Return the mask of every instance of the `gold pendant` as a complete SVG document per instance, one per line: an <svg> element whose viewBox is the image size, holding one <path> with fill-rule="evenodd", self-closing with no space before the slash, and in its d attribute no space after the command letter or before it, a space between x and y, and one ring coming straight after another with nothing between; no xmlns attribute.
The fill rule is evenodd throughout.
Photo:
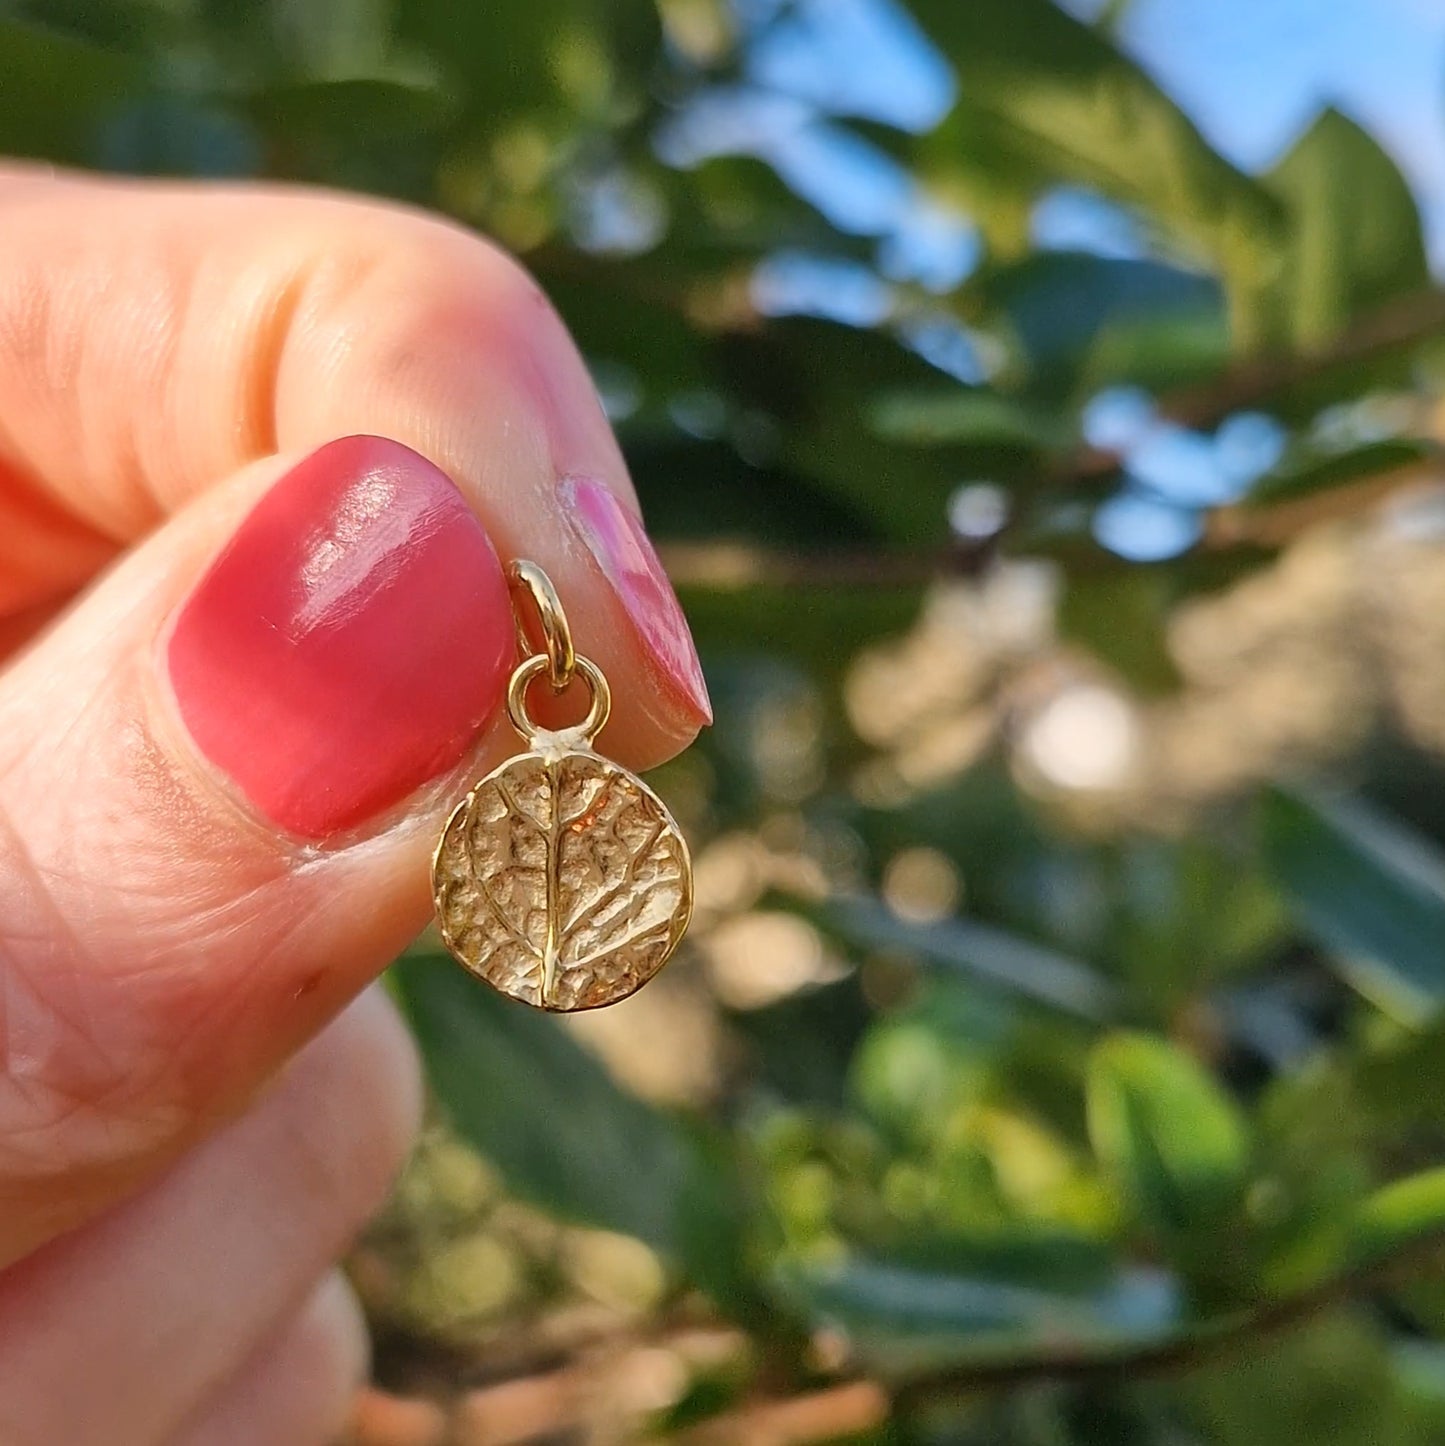
<svg viewBox="0 0 1445 1446"><path fill-rule="evenodd" d="M660 798L630 771L600 756L591 746L610 711L610 688L597 664L574 652L567 621L551 582L536 564L518 560L507 570L510 583L530 595L541 623L543 647L534 652L518 611L519 664L509 681L508 716L529 747L488 774L457 804L442 833L433 858L433 893L441 937L459 962L503 993L546 1010L573 1011L613 1004L636 991L663 967L684 934L692 911L692 872L686 841ZM539 728L527 713L527 688L544 674L559 694L579 675L592 694L588 713L580 724L555 730Z"/></svg>

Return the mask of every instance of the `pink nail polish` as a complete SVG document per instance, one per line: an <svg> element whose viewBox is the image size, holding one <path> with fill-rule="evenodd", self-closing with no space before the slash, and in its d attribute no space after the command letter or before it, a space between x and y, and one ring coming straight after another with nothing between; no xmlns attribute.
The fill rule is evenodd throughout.
<svg viewBox="0 0 1445 1446"><path fill-rule="evenodd" d="M688 625L671 586L638 517L605 484L585 478L567 478L561 485L566 514L624 607L643 644L666 681L700 722L712 723L712 712L707 689Z"/></svg>
<svg viewBox="0 0 1445 1446"><path fill-rule="evenodd" d="M323 446L278 481L255 507L182 608L168 644L167 663L181 717L199 748L268 819L292 833L316 840L355 827L458 763L499 706L514 647L510 606L502 571L489 538L451 481L431 463L397 442L359 435Z"/></svg>

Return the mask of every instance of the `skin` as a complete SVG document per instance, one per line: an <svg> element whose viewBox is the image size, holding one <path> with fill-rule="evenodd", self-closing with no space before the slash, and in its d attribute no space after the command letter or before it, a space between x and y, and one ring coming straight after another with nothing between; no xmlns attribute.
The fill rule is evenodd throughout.
<svg viewBox="0 0 1445 1446"><path fill-rule="evenodd" d="M688 743L702 720L684 692L667 686L646 636L562 520L559 479L585 474L635 504L620 454L574 346L536 286L511 260L475 237L421 214L324 194L95 180L16 168L0 171L0 648L0 1207L0 1438L10 1446L209 1446L264 1440L274 1446L320 1446L336 1433L366 1362L364 1328L333 1263L383 1197L413 1137L421 1095L410 1040L370 981L429 917L427 857L447 810L465 783L515 750L505 718L493 718L465 764L342 837L318 845L283 836L207 765L178 725L161 660L166 627L242 518L269 485L315 447L359 432L392 438L424 454L451 475L503 557L530 556L546 567L567 603L582 646L610 676L615 703L606 747L628 766L651 767Z"/></svg>

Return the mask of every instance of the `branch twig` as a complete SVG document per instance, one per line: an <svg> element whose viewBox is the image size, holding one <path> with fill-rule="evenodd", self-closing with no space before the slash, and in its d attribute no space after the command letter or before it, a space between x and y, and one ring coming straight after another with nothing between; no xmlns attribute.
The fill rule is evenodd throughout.
<svg viewBox="0 0 1445 1446"><path fill-rule="evenodd" d="M1257 1340L1281 1333L1305 1322L1329 1308L1388 1284L1391 1276L1405 1266L1437 1252L1445 1238L1445 1232L1436 1232L1411 1243L1391 1256L1345 1271L1311 1288L1266 1303L1252 1310L1162 1341L1103 1351L1084 1347L1043 1352L1038 1355L944 1369L911 1378L894 1389L894 1406L904 1410L930 1397L1035 1380L1090 1380L1163 1373L1192 1368Z"/></svg>

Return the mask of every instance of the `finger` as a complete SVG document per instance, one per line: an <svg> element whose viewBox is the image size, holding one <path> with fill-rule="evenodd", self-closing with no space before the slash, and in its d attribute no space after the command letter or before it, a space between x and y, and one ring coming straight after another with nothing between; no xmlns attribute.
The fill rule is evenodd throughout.
<svg viewBox="0 0 1445 1446"><path fill-rule="evenodd" d="M229 1113L413 938L429 911L428 855L446 809L486 753L471 761L490 720L492 751L504 748L496 718L512 645L508 599L495 552L456 490L431 464L393 443L361 439L249 471L200 499L145 542L0 678L0 1162L0 1266L92 1213L158 1169Z"/></svg>
<svg viewBox="0 0 1445 1446"><path fill-rule="evenodd" d="M0 160L0 186L17 192L23 187L35 185L53 185L70 174L47 162L5 158Z"/></svg>
<svg viewBox="0 0 1445 1446"><path fill-rule="evenodd" d="M556 314L517 264L469 233L400 208L296 191L73 180L0 185L0 576L10 579L0 609L25 608L79 584L103 558L210 485L268 454L307 452L337 437L374 432L414 447L455 479L505 556L531 556L550 572L573 616L580 646L612 675L619 703L611 745L624 760L648 764L672 752L709 716L706 694L682 617L641 530L625 468L586 371Z"/></svg>
<svg viewBox="0 0 1445 1446"><path fill-rule="evenodd" d="M252 1113L214 1137L147 1191L85 1228L48 1246L0 1277L0 1438L9 1446L149 1446L169 1438L227 1383L300 1303L381 1201L409 1145L419 1112L419 1083L410 1041L384 998L374 992L363 997L302 1054Z"/></svg>
<svg viewBox="0 0 1445 1446"><path fill-rule="evenodd" d="M701 703L675 680L693 664L684 624L618 491L626 486L584 372L558 324L516 268L470 237L409 215L316 198L202 194L65 181L44 201L11 200L1 236L35 303L22 307L0 266L0 352L15 348L35 366L0 368L0 402L30 489L101 535L122 539L170 505L181 508L0 679L0 880L10 901L0 940L5 1066L0 1082L0 1261L83 1218L196 1137L327 1019L428 917L427 857L466 756L470 776L516 745L496 718L512 635L497 559L473 513L554 572L582 642L610 669L618 709L602 745L624 761L653 762L696 729ZM396 445L356 438L247 468L218 484L209 468L330 424L360 396L368 422L431 443L468 484L469 511L437 470ZM118 264L72 239L80 223L108 232Z"/></svg>
<svg viewBox="0 0 1445 1446"><path fill-rule="evenodd" d="M332 1272L299 1313L259 1348L241 1371L174 1440L173 1446L325 1446L335 1442L348 1420L352 1399L363 1381L368 1355L367 1334L359 1306L343 1275Z"/></svg>

